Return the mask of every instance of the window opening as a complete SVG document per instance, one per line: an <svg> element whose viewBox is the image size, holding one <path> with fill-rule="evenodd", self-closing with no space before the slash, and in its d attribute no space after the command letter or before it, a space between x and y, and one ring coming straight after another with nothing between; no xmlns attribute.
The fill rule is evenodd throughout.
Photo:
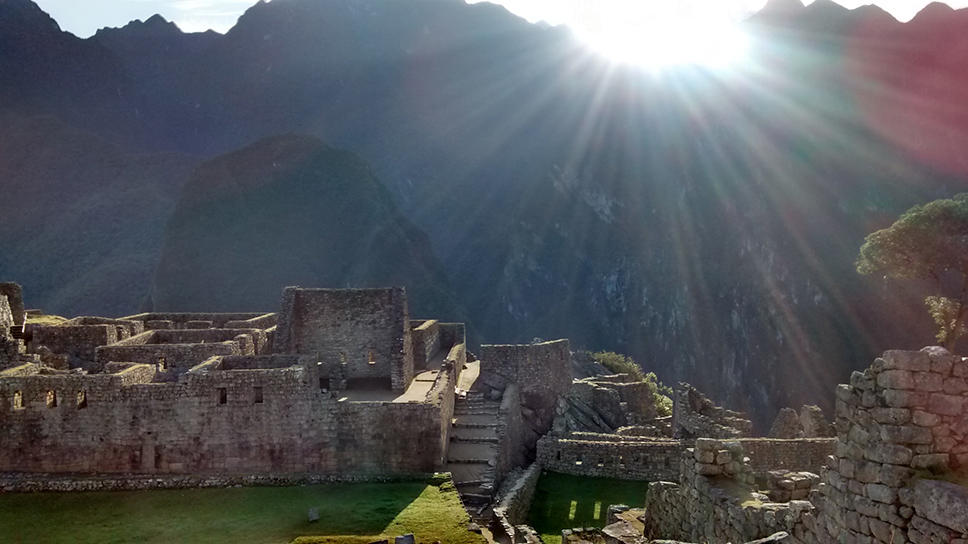
<svg viewBox="0 0 968 544"><path fill-rule="evenodd" d="M263 388L261 387L254 387L254 403L263 403Z"/></svg>
<svg viewBox="0 0 968 544"><path fill-rule="evenodd" d="M227 404L227 392L226 388L218 388L218 404Z"/></svg>
<svg viewBox="0 0 968 544"><path fill-rule="evenodd" d="M330 382L329 378L321 377L319 379L319 389L322 391L328 391L330 388Z"/></svg>
<svg viewBox="0 0 968 544"><path fill-rule="evenodd" d="M15 391L13 398L13 408L19 410L24 408L23 395L22 391Z"/></svg>
<svg viewBox="0 0 968 544"><path fill-rule="evenodd" d="M48 408L55 408L57 405L57 396L55 390L48 390L46 396L46 402Z"/></svg>
<svg viewBox="0 0 968 544"><path fill-rule="evenodd" d="M371 365L375 365L376 363L376 358L375 351L371 349L368 354L368 364Z"/></svg>
<svg viewBox="0 0 968 544"><path fill-rule="evenodd" d="M78 391L76 401L77 409L83 409L87 408L87 400L86 391L80 390L82 391Z"/></svg>

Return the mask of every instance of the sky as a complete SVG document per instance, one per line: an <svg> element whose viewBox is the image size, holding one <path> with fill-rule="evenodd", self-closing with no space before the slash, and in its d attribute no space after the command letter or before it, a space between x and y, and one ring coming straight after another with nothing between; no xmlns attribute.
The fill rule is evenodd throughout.
<svg viewBox="0 0 968 544"><path fill-rule="evenodd" d="M591 32L607 31L607 27L613 23L628 25L627 13L633 13L635 18L658 21L672 17L677 19L698 17L706 21L737 20L762 7L766 0L503 0L499 2L513 12L533 22L543 20L553 24L568 24L581 31L590 24L598 25ZM191 32L213 29L219 32L226 32L247 8L254 4L256 0L34 0L40 7L53 16L62 28L81 37L88 37L101 27L120 27L135 19L144 20L157 13L174 22L184 31ZM930 0L879 0L874 2L903 22L912 18ZM835 0L846 7L853 8L872 2L867 0ZM948 0L948 4L955 8L968 6L968 0Z"/></svg>

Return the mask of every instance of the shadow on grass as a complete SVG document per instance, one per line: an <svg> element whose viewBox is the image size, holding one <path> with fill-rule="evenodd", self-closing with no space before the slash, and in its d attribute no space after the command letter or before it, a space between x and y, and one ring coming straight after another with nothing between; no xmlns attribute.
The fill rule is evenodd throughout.
<svg viewBox="0 0 968 544"><path fill-rule="evenodd" d="M649 483L599 478L590 478L546 472L539 479L527 521L542 537L548 544L559 542L562 529L578 527L603 527L606 522L608 505L624 504L634 507L643 507Z"/></svg>
<svg viewBox="0 0 968 544"><path fill-rule="evenodd" d="M408 483L169 490L119 492L0 494L0 541L38 544L49 543L116 543L137 542L160 543L288 543L298 536L315 534L341 535L377 535L394 526L400 515L420 499L427 489L440 490L423 482ZM320 508L320 521L313 523L308 522L309 508Z"/></svg>

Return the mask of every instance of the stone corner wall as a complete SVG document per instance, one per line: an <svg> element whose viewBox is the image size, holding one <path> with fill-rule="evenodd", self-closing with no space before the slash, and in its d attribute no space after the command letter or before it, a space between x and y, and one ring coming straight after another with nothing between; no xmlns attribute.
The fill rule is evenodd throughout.
<svg viewBox="0 0 968 544"><path fill-rule="evenodd" d="M527 469L520 469L510 474L500 489L497 504L493 510L497 521L511 542L519 542L517 527L526 523L528 514L542 469L538 463L532 463Z"/></svg>
<svg viewBox="0 0 968 544"><path fill-rule="evenodd" d="M830 457L820 488L825 506L821 521L830 538L858 542L913 542L917 544L949 542L968 539L966 516L948 516L940 510L968 512L968 493L946 495L949 503L942 509L939 501L924 499L929 490L943 487L924 479L932 473L945 474L968 469L968 360L953 355L939 347L929 347L917 352L888 351L863 372L854 372L849 383L837 388L836 409L837 446L834 455Z"/></svg>

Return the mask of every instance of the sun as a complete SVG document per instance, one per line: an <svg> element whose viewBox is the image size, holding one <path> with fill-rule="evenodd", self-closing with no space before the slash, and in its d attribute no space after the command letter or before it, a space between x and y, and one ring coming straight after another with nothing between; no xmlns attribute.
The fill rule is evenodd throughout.
<svg viewBox="0 0 968 544"><path fill-rule="evenodd" d="M737 22L717 13L692 13L677 9L674 2L665 2L666 10L657 2L631 2L611 3L616 8L597 13L595 17L576 29L577 34L594 49L616 62L631 64L652 69L660 69L684 65L696 65L714 69L727 67L744 60L749 48L749 39Z"/></svg>

